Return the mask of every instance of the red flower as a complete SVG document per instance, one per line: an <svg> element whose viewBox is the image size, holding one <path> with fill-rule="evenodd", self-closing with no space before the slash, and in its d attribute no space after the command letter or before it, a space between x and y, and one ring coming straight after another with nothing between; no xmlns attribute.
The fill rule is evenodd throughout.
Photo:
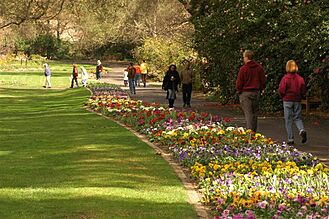
<svg viewBox="0 0 329 219"><path fill-rule="evenodd" d="M314 73L319 74L321 74L321 69L318 67L314 69Z"/></svg>

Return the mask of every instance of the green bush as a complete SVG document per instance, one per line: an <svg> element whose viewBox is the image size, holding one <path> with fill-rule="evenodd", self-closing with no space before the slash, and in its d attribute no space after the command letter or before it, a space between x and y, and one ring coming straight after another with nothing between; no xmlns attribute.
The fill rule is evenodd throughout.
<svg viewBox="0 0 329 219"><path fill-rule="evenodd" d="M139 61L146 60L150 68L149 76L157 80L162 80L165 72L168 70L169 65L176 64L179 70L182 70L183 61L190 58L193 54L192 49L188 45L172 39L156 38L147 38L142 46L136 48L134 53L135 59Z"/></svg>
<svg viewBox="0 0 329 219"><path fill-rule="evenodd" d="M277 90L280 81L285 72L285 65L288 60L295 59L300 68L300 73L306 80L310 87L315 87L311 79L313 70L323 65L322 61L329 52L329 9L323 1L292 1L284 0L280 1L240 0L222 1L210 0L208 1L190 1L189 13L193 16L191 20L195 27L195 48L201 56L207 57L212 68L211 72L204 76L208 81L219 87L218 94L222 103L236 100L234 93L235 81L239 68L242 64L242 53L246 48L255 51L255 59L262 64L267 75L267 86L262 96L261 108L265 111L276 111L281 109L281 105ZM322 106L328 106L328 93L321 91ZM323 84L329 84L324 75L320 80Z"/></svg>

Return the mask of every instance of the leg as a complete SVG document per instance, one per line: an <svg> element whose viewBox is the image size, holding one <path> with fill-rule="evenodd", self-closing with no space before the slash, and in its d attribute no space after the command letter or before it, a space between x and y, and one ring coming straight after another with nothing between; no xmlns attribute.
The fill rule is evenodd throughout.
<svg viewBox="0 0 329 219"><path fill-rule="evenodd" d="M257 130L258 119L259 105L259 93L257 92L253 92L253 94L252 92L250 96L252 103L252 129L255 133Z"/></svg>
<svg viewBox="0 0 329 219"><path fill-rule="evenodd" d="M174 99L168 99L169 104L169 108L173 108L174 106Z"/></svg>
<svg viewBox="0 0 329 219"><path fill-rule="evenodd" d="M288 102L284 101L283 103L284 111L285 125L288 137L288 142L293 142L294 140L294 136L292 127L293 117L293 104L292 102Z"/></svg>
<svg viewBox="0 0 329 219"><path fill-rule="evenodd" d="M77 78L75 78L76 86L79 87Z"/></svg>
<svg viewBox="0 0 329 219"><path fill-rule="evenodd" d="M186 90L187 94L186 99L187 106L191 107L190 106L191 99L192 89L192 84L188 84L187 87L187 92Z"/></svg>
<svg viewBox="0 0 329 219"><path fill-rule="evenodd" d="M74 78L71 79L71 84L70 88L73 88L74 84Z"/></svg>
<svg viewBox="0 0 329 219"><path fill-rule="evenodd" d="M182 86L182 94L183 96L184 108L187 104L187 86L188 85L184 84Z"/></svg>
<svg viewBox="0 0 329 219"><path fill-rule="evenodd" d="M304 128L303 122L301 118L301 115L302 107L300 102L294 102L293 113L293 120L299 132L299 134L302 138L302 143L305 143L307 140L307 136L306 132Z"/></svg>
<svg viewBox="0 0 329 219"><path fill-rule="evenodd" d="M254 131L252 125L253 116L252 101L251 101L249 96L250 92L243 92L240 96L240 103L245 115L246 124L246 128Z"/></svg>

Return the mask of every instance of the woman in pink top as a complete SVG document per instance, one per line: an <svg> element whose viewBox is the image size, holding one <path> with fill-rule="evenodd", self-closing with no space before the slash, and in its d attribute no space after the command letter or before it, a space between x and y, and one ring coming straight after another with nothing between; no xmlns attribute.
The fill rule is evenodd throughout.
<svg viewBox="0 0 329 219"><path fill-rule="evenodd" d="M283 101L284 112L285 124L288 137L288 144L290 145L294 144L294 136L292 127L293 121L298 129L299 134L302 138L302 143L305 143L307 141L307 137L301 117L301 109L302 111L301 101L303 97L306 93L306 88L304 79L298 74L298 67L295 61L289 60L286 65L286 71L287 73L282 79L279 86L279 94Z"/></svg>

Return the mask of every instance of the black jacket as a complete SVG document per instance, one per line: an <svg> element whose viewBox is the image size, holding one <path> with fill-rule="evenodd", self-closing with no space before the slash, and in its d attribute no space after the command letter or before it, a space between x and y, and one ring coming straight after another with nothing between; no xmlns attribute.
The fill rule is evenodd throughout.
<svg viewBox="0 0 329 219"><path fill-rule="evenodd" d="M170 71L170 70L166 72L163 82L162 87L162 89L166 90L171 89L178 90L178 86L181 82L181 80L179 74L176 70L174 71Z"/></svg>

